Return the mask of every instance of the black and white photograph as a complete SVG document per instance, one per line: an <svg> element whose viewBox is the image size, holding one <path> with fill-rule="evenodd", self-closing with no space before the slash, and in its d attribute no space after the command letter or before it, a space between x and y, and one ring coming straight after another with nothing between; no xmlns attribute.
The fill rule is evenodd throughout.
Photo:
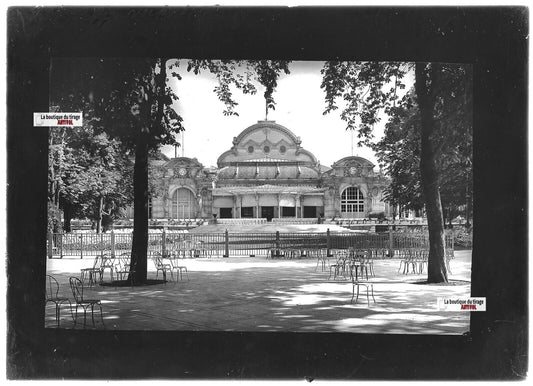
<svg viewBox="0 0 533 386"><path fill-rule="evenodd" d="M420 64L392 62L311 62L223 60L52 58L50 112L83 112L83 126L50 128L47 293L46 327L85 328L88 311L91 318L90 328L231 331L269 331L462 334L468 331L469 314L439 309L437 298L469 298L472 242L472 66L437 63ZM428 98L431 126L423 127L420 98ZM85 297L99 302L86 304Z"/></svg>
<svg viewBox="0 0 533 386"><path fill-rule="evenodd" d="M526 266L525 174L527 9L502 7L500 13L484 8L224 8L11 8L8 13L8 140L8 379L287 379L291 380L418 379L524 379L527 373ZM484 52L487 31L480 27L500 19L503 31ZM29 368L20 356L34 348ZM150 364L155 360L166 367L158 372ZM504 85L500 73L512 74ZM493 368L496 357L504 362Z"/></svg>

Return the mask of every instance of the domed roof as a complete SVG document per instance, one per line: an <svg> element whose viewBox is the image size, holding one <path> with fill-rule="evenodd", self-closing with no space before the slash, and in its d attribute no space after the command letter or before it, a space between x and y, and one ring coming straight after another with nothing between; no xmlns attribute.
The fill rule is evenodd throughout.
<svg viewBox="0 0 533 386"><path fill-rule="evenodd" d="M301 140L287 128L272 121L259 121L258 123L248 127L232 140L233 145L231 149L223 153L218 159L217 164L221 167L238 162L243 162L288 161L296 162L313 166L317 164L317 159L313 154L301 147Z"/></svg>
<svg viewBox="0 0 533 386"><path fill-rule="evenodd" d="M265 128L278 131L284 135L288 140L289 143L293 143L299 145L302 143L299 137L295 136L295 134L285 127L272 121L259 121L255 124L250 126L241 132L238 136L234 138L233 142L235 145L241 143L248 136L256 131L261 130Z"/></svg>

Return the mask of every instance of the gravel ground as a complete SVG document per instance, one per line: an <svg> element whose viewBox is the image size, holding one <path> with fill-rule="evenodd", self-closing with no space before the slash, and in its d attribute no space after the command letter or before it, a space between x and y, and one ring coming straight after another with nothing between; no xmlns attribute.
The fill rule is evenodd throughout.
<svg viewBox="0 0 533 386"><path fill-rule="evenodd" d="M86 289L85 297L101 299L104 324L100 321L99 310L95 310L95 327L88 316L87 328L115 330L259 331L322 332L339 332L409 334L462 334L469 330L470 312L449 312L437 311L437 296L470 296L471 251L456 251L456 257L451 263L453 285L420 285L427 275L405 274L398 272L400 261L396 259L375 261L375 276L368 281L373 284L375 304L371 295L367 304L365 287L361 287L361 294L357 302L351 303L352 287L350 280L328 278L329 270L316 269L316 261L309 259L285 260L271 260L264 256L246 257L184 259L182 263L188 267L188 277L163 284L132 288L97 285ZM53 275L59 281L61 294L73 299L67 284L69 276L79 276L80 269L93 266L93 259L66 258L47 260L47 273ZM62 306L60 328L83 328L83 317L78 316L78 323L74 324L67 306ZM55 328L55 307L48 303L45 319L46 327ZM150 260L148 278L156 278L155 268ZM103 281L111 281L107 270Z"/></svg>

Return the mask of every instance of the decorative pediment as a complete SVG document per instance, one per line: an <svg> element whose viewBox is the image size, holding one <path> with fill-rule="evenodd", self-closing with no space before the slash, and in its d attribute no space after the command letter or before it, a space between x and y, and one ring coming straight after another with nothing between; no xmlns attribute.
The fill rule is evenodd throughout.
<svg viewBox="0 0 533 386"><path fill-rule="evenodd" d="M301 139L297 137L288 129L272 121L259 121L257 124L250 126L233 139L233 145L231 149L223 153L218 159L217 163L219 167L231 164L237 162L247 162L251 160L263 158L270 158L278 160L298 162L305 164L312 165L316 164L316 159L314 155L300 147Z"/></svg>
<svg viewBox="0 0 533 386"><path fill-rule="evenodd" d="M202 164L195 158L182 157L178 157L170 160L161 166L165 171L166 175L175 179L195 178L204 176L201 173L204 168Z"/></svg>
<svg viewBox="0 0 533 386"><path fill-rule="evenodd" d="M341 171L340 175L355 177L363 176L367 176L371 174L374 166L371 162L361 157L352 156L350 157L346 157L336 162L331 167Z"/></svg>

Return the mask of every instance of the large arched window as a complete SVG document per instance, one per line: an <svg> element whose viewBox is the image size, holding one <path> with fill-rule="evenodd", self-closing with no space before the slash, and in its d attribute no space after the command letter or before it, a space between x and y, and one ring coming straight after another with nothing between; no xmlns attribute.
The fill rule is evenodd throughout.
<svg viewBox="0 0 533 386"><path fill-rule="evenodd" d="M342 193L341 196L341 213L364 213L364 197L361 191L356 187L347 187Z"/></svg>
<svg viewBox="0 0 533 386"><path fill-rule="evenodd" d="M182 219L186 219L195 218L196 212L196 202L195 198L193 194L189 189L183 188L179 188L174 191L172 198L172 208L171 212L172 218Z"/></svg>

